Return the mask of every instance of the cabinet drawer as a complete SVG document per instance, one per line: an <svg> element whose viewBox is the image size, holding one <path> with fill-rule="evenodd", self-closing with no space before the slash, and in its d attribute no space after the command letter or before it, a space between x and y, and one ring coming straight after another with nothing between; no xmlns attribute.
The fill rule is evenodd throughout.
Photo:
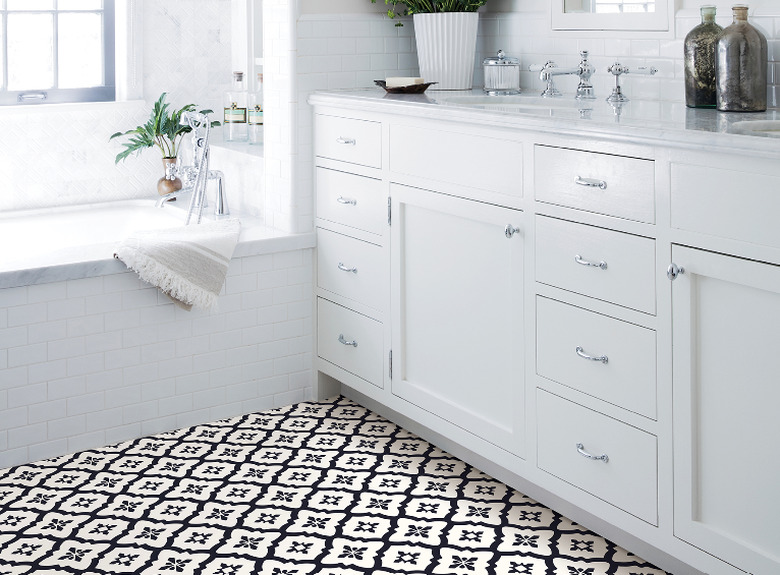
<svg viewBox="0 0 780 575"><path fill-rule="evenodd" d="M522 197L522 143L515 141L482 135L401 125L392 125L390 131L390 168L394 172L441 182L471 187L509 196Z"/></svg>
<svg viewBox="0 0 780 575"><path fill-rule="evenodd" d="M777 216L780 212L780 173L774 175L681 164L671 164L671 221L674 228L707 234L780 248L780 228L777 224Z"/></svg>
<svg viewBox="0 0 780 575"><path fill-rule="evenodd" d="M638 236L542 216L536 216L536 279L540 282L651 314L655 314L655 240Z"/></svg>
<svg viewBox="0 0 780 575"><path fill-rule="evenodd" d="M640 222L655 223L654 164L652 160L639 159L600 153L536 145L535 150L535 187L536 197L539 201ZM597 186L598 182L603 182L602 187Z"/></svg>
<svg viewBox="0 0 780 575"><path fill-rule="evenodd" d="M539 375L649 418L656 419L656 336L652 330L543 297L537 297L537 371ZM582 355L603 359L599 361L588 359Z"/></svg>
<svg viewBox="0 0 780 575"><path fill-rule="evenodd" d="M382 182L378 180L338 171L317 167L316 172L317 200L317 217L353 228L380 235L387 225L387 204L386 197L382 192Z"/></svg>
<svg viewBox="0 0 780 575"><path fill-rule="evenodd" d="M538 441L538 464L539 468L653 525L657 525L657 440L655 436L539 389L537 393ZM578 450L596 456L606 455L609 460L591 459Z"/></svg>
<svg viewBox="0 0 780 575"><path fill-rule="evenodd" d="M319 357L336 365L378 387L383 387L383 340L382 323L322 298L318 298L317 352Z"/></svg>
<svg viewBox="0 0 780 575"><path fill-rule="evenodd" d="M323 229L317 229L317 237L318 287L343 296L380 310L384 304L387 281L382 248L376 245Z"/></svg>
<svg viewBox="0 0 780 575"><path fill-rule="evenodd" d="M381 123L377 122L323 115L317 115L315 121L315 136L314 149L317 156L375 168L381 168L381 146L382 132Z"/></svg>

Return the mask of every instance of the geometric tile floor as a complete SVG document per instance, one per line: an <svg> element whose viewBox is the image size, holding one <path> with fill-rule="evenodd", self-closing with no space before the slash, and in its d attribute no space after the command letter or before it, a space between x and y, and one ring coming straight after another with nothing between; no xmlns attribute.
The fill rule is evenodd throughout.
<svg viewBox="0 0 780 575"><path fill-rule="evenodd" d="M304 403L201 425L7 469L0 471L0 575L110 574L267 575L512 575L666 575L662 571L344 397L329 401Z"/></svg>

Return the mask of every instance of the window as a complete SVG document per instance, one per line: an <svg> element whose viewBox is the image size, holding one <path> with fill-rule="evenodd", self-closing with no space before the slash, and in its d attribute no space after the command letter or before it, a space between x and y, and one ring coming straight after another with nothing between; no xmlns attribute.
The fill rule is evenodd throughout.
<svg viewBox="0 0 780 575"><path fill-rule="evenodd" d="M0 0L0 104L7 105L64 102L114 101L115 92L114 0Z"/></svg>

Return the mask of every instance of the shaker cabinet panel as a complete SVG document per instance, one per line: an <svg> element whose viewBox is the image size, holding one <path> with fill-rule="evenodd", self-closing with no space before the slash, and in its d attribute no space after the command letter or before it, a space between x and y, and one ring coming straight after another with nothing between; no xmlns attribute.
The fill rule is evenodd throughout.
<svg viewBox="0 0 780 575"><path fill-rule="evenodd" d="M658 489L657 466L657 440L655 436L542 390L537 390L538 464L541 469L597 497L654 525L658 523L657 506Z"/></svg>
<svg viewBox="0 0 780 575"><path fill-rule="evenodd" d="M674 528L676 536L728 562L756 575L780 574L780 498L777 493L780 477L780 459L777 455L780 436L780 386L778 378L780 371L780 267L677 245L672 250L673 261L685 271L672 282L673 331L674 455L675 459Z"/></svg>
<svg viewBox="0 0 780 575"><path fill-rule="evenodd" d="M316 115L314 130L314 144L315 154L320 157L381 169L382 161L382 123L358 119L323 115Z"/></svg>
<svg viewBox="0 0 780 575"><path fill-rule="evenodd" d="M522 197L523 146L521 142L503 138L438 129L404 125L390 125L390 169L395 173L419 177L436 181L485 190L507 196Z"/></svg>
<svg viewBox="0 0 780 575"><path fill-rule="evenodd" d="M602 400L652 419L656 419L656 333L652 330L544 297L537 297L537 338L536 342L537 374Z"/></svg>
<svg viewBox="0 0 780 575"><path fill-rule="evenodd" d="M776 247L780 247L780 227L776 224L780 211L780 176L710 167L673 163L671 167L671 223L674 228ZM777 171L775 162L773 168Z"/></svg>
<svg viewBox="0 0 780 575"><path fill-rule="evenodd" d="M316 167L317 218L340 224L380 236L387 227L387 198L381 180L370 178L335 170Z"/></svg>
<svg viewBox="0 0 780 575"><path fill-rule="evenodd" d="M651 239L591 226L543 216L536 216L536 279L540 282L651 314L656 312L655 289L655 241Z"/></svg>
<svg viewBox="0 0 780 575"><path fill-rule="evenodd" d="M383 309L386 299L388 280L386 270L387 263L384 251L380 246L327 230L319 228L317 232L318 247L317 252L317 284L319 288L364 304L376 309Z"/></svg>
<svg viewBox="0 0 780 575"><path fill-rule="evenodd" d="M535 149L535 197L539 201L645 223L655 223L655 161L593 152L537 145Z"/></svg>
<svg viewBox="0 0 780 575"><path fill-rule="evenodd" d="M512 453L522 456L524 428L523 278L524 224L522 212L394 184L391 189L393 204L393 231L391 235L391 294L393 357L392 390L393 394Z"/></svg>

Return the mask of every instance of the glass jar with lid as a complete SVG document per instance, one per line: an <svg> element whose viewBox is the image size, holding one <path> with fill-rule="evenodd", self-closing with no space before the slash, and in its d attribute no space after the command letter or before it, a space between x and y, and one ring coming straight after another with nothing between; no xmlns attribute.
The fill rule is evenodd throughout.
<svg viewBox="0 0 780 575"><path fill-rule="evenodd" d="M520 60L506 55L503 50L499 50L495 57L488 57L483 60L484 80L484 91L489 95L514 95L520 93Z"/></svg>

